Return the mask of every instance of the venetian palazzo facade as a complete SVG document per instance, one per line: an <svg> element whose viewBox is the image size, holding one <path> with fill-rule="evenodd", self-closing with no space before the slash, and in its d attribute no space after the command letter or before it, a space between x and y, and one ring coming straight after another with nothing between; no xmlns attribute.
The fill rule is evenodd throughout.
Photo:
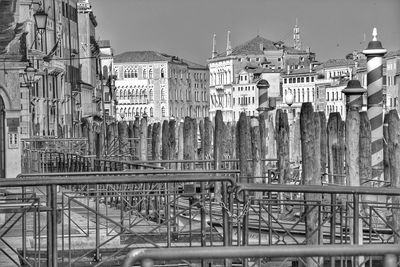
<svg viewBox="0 0 400 267"><path fill-rule="evenodd" d="M216 37L214 34L212 55L208 62L210 74L210 116L214 117L217 110L222 111L224 121L234 121L238 120L236 104L236 99L234 105L234 96L238 94L234 92L239 84L248 83L251 89L255 83L255 79L241 81L241 77L249 76L248 74L244 75L241 72L259 68L256 72L250 71L254 74L264 74L270 72L278 73L278 80L280 84L280 73L287 69L295 70L304 68L315 60L315 54L307 50L302 50L299 35L299 31L296 25L294 33L294 46L287 46L281 41L272 41L259 36L233 48L230 39L230 33L228 30L226 50L222 53L216 52ZM269 90L269 97L274 99L276 103L282 102L282 86L278 84L278 88L274 87ZM258 114L256 108L258 107L255 102L251 111L247 106L246 108L251 114ZM267 80L271 87L276 81ZM255 86L254 90L259 90ZM271 75L275 78L276 75Z"/></svg>
<svg viewBox="0 0 400 267"><path fill-rule="evenodd" d="M116 78L115 83L116 115L119 120L134 120L137 116L141 117L146 116L150 122L161 121L173 117L180 120L187 116L201 118L207 117L209 108L208 103L209 96L208 93L208 78L209 76L207 67L173 56L152 51L135 51L131 52L126 52L115 56L113 65Z"/></svg>
<svg viewBox="0 0 400 267"><path fill-rule="evenodd" d="M82 74L81 67L81 57L85 57L80 46L80 39L85 43L89 43L88 48L92 51L95 46L93 35L95 24L94 16L87 12L83 15L91 25L79 28L79 17L78 12L83 5L90 7L89 1L79 0L72 0L10 1L0 0L0 58L2 65L0 72L0 177L12 178L21 172L21 156L28 146L39 140L44 140L56 138L69 138L81 136L82 100L82 83L89 84L96 87L96 63L89 65ZM47 19L41 29L35 18L41 9L45 12ZM90 51L88 57L96 56ZM28 80L27 70L32 74ZM82 31L83 28L90 30Z"/></svg>

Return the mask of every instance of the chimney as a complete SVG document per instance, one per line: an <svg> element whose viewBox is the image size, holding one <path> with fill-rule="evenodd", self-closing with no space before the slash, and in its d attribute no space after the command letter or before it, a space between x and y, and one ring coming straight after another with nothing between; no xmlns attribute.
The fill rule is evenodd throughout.
<svg viewBox="0 0 400 267"><path fill-rule="evenodd" d="M216 45L216 35L214 32L213 39L212 50L212 54L211 58L215 58L217 56Z"/></svg>
<svg viewBox="0 0 400 267"><path fill-rule="evenodd" d="M264 48L263 43L260 43L259 46L261 51L264 51Z"/></svg>
<svg viewBox="0 0 400 267"><path fill-rule="evenodd" d="M228 57L232 52L231 42L230 37L230 32L228 29L227 36L227 42L226 53Z"/></svg>
<svg viewBox="0 0 400 267"><path fill-rule="evenodd" d="M290 74L290 65L287 65L287 74Z"/></svg>

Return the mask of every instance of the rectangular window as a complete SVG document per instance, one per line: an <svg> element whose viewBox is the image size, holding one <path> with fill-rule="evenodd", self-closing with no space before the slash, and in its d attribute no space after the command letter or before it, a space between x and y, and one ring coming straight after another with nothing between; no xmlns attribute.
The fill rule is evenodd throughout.
<svg viewBox="0 0 400 267"><path fill-rule="evenodd" d="M311 82L314 82L314 77L311 77Z"/></svg>

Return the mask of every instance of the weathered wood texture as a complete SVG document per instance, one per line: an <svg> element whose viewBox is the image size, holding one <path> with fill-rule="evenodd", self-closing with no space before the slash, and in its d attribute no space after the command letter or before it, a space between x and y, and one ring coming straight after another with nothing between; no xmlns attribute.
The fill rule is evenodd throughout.
<svg viewBox="0 0 400 267"><path fill-rule="evenodd" d="M398 114L395 110L391 110L389 113L387 121L388 121L388 147L390 158L389 157L390 170L391 186L396 188L400 188L400 134L400 123ZM400 209L396 208L393 211L393 224L394 230L397 234L395 237L395 243L400 244L400 238L398 235L400 235ZM392 203L398 207L400 204L400 196L394 196L392 199Z"/></svg>
<svg viewBox="0 0 400 267"><path fill-rule="evenodd" d="M341 118L340 113L336 112L330 114L327 125L328 149L328 174L329 182L339 185L344 185L344 176L343 178L344 166L344 123Z"/></svg>
<svg viewBox="0 0 400 267"><path fill-rule="evenodd" d="M213 149L214 155L214 169L217 170L222 170L223 168L222 164L223 156L224 142L223 144L225 125L223 121L222 112L219 110L217 110L215 118L214 144L214 151ZM221 184L217 182L216 184L215 182L215 198L221 200Z"/></svg>
<svg viewBox="0 0 400 267"><path fill-rule="evenodd" d="M240 177L241 175L240 181L243 182L248 182L248 177L251 176L251 169L249 162L246 160L250 159L250 150L251 146L250 141L250 135L249 128L250 130L248 119L245 113L241 112L238 124L237 123L238 131L238 139L239 161Z"/></svg>
<svg viewBox="0 0 400 267"><path fill-rule="evenodd" d="M371 131L370 122L368 118L367 112L360 112L360 122L359 145L359 165L360 185L365 186L369 186L370 184L369 182L372 178L372 173L371 150Z"/></svg>
<svg viewBox="0 0 400 267"><path fill-rule="evenodd" d="M321 121L318 113L314 113L311 103L303 103L300 116L301 139L302 151L302 176L303 184L308 185L320 185L321 183L320 179L321 175L321 151L320 146L321 142L320 138L321 134ZM307 244L314 245L321 244L321 237L318 230L319 220L319 211L317 207L313 207L309 204L306 208L306 234ZM304 196L306 201L314 201L319 202L322 200L320 194L305 194ZM322 259L316 258L306 258L307 266L318 266Z"/></svg>
<svg viewBox="0 0 400 267"><path fill-rule="evenodd" d="M289 181L290 173L289 174L290 169L289 156L289 131L288 118L287 113L282 112L282 110L277 110L276 115L276 130L275 134L276 140L277 156L278 160L279 184L284 184L285 182Z"/></svg>

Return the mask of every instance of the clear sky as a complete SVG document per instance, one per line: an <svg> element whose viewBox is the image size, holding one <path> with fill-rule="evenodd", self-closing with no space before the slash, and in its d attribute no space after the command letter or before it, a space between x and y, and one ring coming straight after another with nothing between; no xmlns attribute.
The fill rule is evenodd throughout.
<svg viewBox="0 0 400 267"><path fill-rule="evenodd" d="M367 46L367 42L372 39L372 28L377 26L378 38L388 50L395 50L400 49L400 0L90 0L98 23L96 30L97 38L110 40L116 54L129 51L152 50L172 54L204 65L211 54L213 33L217 34L217 51L222 52L226 47L226 32L230 30L233 47L249 40L258 34L273 41L283 40L287 45L293 45L292 31L297 18L300 29L303 48L310 47L317 55L317 60L323 61L332 58L344 58L346 54L356 49L361 50Z"/></svg>

